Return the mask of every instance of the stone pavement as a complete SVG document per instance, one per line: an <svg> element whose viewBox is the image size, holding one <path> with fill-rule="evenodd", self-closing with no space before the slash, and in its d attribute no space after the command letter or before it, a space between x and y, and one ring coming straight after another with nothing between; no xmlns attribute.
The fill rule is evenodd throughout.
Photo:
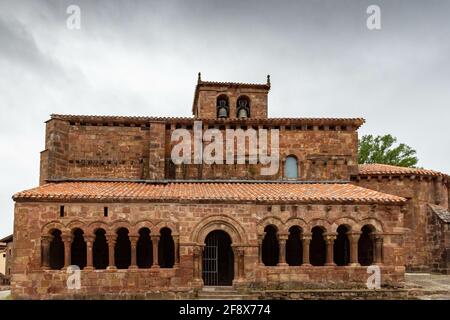
<svg viewBox="0 0 450 320"><path fill-rule="evenodd" d="M0 291L0 300L4 300L6 298L10 295L10 290L6 290L4 291Z"/></svg>
<svg viewBox="0 0 450 320"><path fill-rule="evenodd" d="M450 300L450 275L433 274L425 273L405 273L405 279L406 287L410 292L419 299L426 300Z"/></svg>

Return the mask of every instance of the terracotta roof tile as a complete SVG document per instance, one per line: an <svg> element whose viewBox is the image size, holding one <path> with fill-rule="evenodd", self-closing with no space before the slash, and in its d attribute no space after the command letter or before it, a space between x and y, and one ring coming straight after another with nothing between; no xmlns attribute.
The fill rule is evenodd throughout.
<svg viewBox="0 0 450 320"><path fill-rule="evenodd" d="M363 188L350 184L309 184L287 183L232 183L222 182L218 183L194 182L185 183L177 182L162 184L139 182L61 182L46 184L36 188L17 193L12 198L17 201L29 200L46 201L52 200L69 201L77 200L104 201L149 201L153 202L182 201L202 201L225 202L241 201L260 202L346 202L369 203L403 203L407 199Z"/></svg>
<svg viewBox="0 0 450 320"><path fill-rule="evenodd" d="M380 164L360 164L359 167L359 174L362 175L417 175L440 176L446 176L445 174L436 171L424 169L413 168L396 166L392 165Z"/></svg>

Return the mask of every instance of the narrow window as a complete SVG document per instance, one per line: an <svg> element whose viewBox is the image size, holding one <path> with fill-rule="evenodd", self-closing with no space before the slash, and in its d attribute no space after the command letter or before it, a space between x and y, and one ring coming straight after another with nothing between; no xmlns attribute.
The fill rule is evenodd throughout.
<svg viewBox="0 0 450 320"><path fill-rule="evenodd" d="M64 217L65 215L65 210L64 206L60 206L60 217Z"/></svg>
<svg viewBox="0 0 450 320"><path fill-rule="evenodd" d="M289 156L286 158L285 165L285 178L290 179L297 179L298 177L298 164L297 160L295 156Z"/></svg>
<svg viewBox="0 0 450 320"><path fill-rule="evenodd" d="M104 207L104 217L108 217L108 207Z"/></svg>

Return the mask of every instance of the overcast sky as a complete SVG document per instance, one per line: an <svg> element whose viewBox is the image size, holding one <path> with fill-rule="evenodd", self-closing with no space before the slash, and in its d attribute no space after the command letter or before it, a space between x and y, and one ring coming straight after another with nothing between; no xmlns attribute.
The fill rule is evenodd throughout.
<svg viewBox="0 0 450 320"><path fill-rule="evenodd" d="M392 134L417 150L420 166L450 173L450 1L375 1L317 1L215 1L211 0L157 1L46 1L0 0L0 238L13 231L13 193L39 185L39 153L44 147L44 123L51 113L77 114L190 116L197 71L201 71L204 80L247 82L265 82L267 73L271 75L272 87L269 98L269 116L276 117L363 117L368 121L360 130L360 134ZM66 27L67 7L76 3L81 9L81 30L70 30ZM366 9L372 3L381 7L381 30L368 30Z"/></svg>

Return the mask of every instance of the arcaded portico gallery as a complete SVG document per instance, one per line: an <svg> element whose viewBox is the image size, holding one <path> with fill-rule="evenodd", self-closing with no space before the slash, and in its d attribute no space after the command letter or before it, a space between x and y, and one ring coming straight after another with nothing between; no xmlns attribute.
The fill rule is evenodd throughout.
<svg viewBox="0 0 450 320"><path fill-rule="evenodd" d="M15 194L14 251L12 274L12 293L14 298L195 298L210 287L222 286L239 293L267 297L270 290L335 289L364 289L368 278L367 266L377 264L381 271L381 286L385 289L403 287L405 271L432 271L448 273L450 269L449 192L449 176L435 171L374 164L357 165L358 128L365 122L361 118L268 118L269 77L264 84L229 83L202 81L200 74L195 91L191 118L54 115L46 122L45 150L41 152L40 183L38 187ZM230 163L196 161L177 163L171 154L178 142L176 132L192 135L191 151L206 150L213 139L205 132L211 129L210 133L226 135L226 131L256 131L260 144L265 129L268 154L278 153L276 171L266 175L263 169L273 164L252 161L248 149L242 162L238 155L239 142L224 154L234 160ZM80 288L67 287L68 266L80 266ZM276 142L272 132L280 133Z"/></svg>

